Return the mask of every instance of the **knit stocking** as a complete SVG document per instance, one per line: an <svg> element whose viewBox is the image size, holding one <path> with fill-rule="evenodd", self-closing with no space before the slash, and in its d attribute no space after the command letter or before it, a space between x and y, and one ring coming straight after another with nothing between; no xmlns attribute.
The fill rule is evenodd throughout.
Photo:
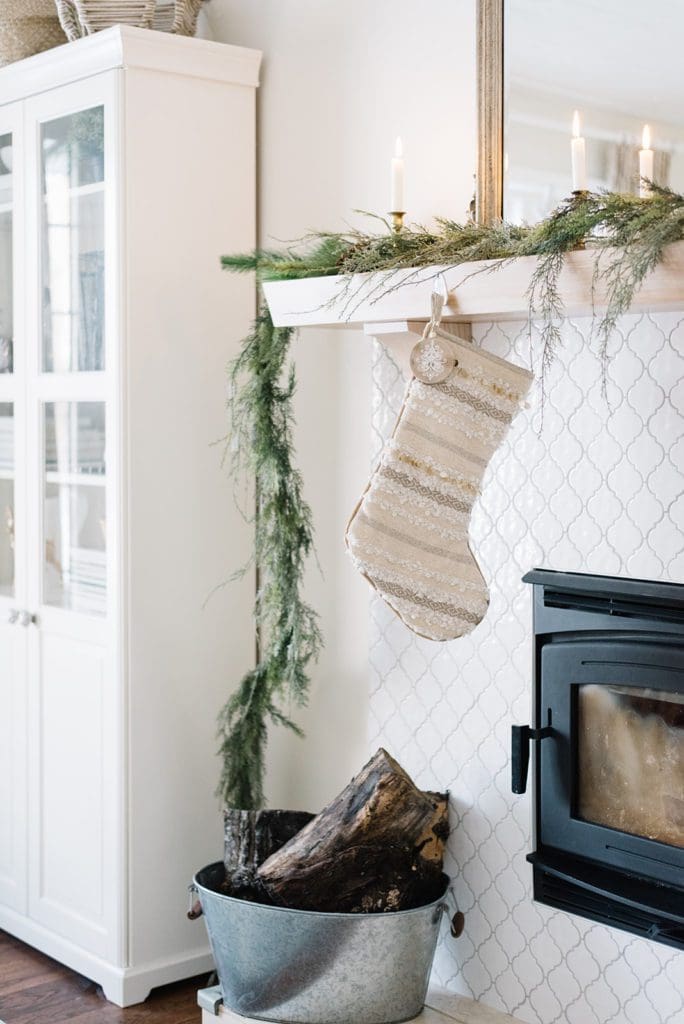
<svg viewBox="0 0 684 1024"><path fill-rule="evenodd" d="M433 640L454 639L471 631L484 617L489 601L488 588L469 547L468 536L471 513L485 470L531 385L531 373L468 343L434 332L413 351L412 366L421 365L423 380L411 380L395 430L349 523L345 540L353 561L399 617L417 634ZM440 374L440 361L446 352L446 372Z"/></svg>

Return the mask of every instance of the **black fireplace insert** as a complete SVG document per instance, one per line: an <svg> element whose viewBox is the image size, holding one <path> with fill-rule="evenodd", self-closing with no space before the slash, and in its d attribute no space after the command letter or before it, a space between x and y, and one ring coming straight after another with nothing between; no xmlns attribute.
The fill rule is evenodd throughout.
<svg viewBox="0 0 684 1024"><path fill-rule="evenodd" d="M534 725L512 727L512 791L524 793L532 748L535 836L536 850L527 857L533 866L534 898L539 902L684 949L684 585L534 569L523 578L534 587Z"/></svg>

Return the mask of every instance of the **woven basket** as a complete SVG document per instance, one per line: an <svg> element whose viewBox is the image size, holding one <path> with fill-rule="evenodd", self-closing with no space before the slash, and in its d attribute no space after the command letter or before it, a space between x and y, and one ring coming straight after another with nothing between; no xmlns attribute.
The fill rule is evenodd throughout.
<svg viewBox="0 0 684 1024"><path fill-rule="evenodd" d="M0 0L0 67L59 45L65 42L65 36L56 14L53 0Z"/></svg>
<svg viewBox="0 0 684 1024"><path fill-rule="evenodd" d="M175 14L172 31L176 34L188 36L195 36L199 14L205 0L176 0L175 7Z"/></svg>
<svg viewBox="0 0 684 1024"><path fill-rule="evenodd" d="M118 24L123 24L150 29L153 22L156 6L156 0L57 0L57 9L62 27L70 40L86 36Z"/></svg>
<svg viewBox="0 0 684 1024"><path fill-rule="evenodd" d="M56 0L59 17L62 27L71 41L118 24L124 24L187 35L195 35L198 16L203 0L120 0Z"/></svg>

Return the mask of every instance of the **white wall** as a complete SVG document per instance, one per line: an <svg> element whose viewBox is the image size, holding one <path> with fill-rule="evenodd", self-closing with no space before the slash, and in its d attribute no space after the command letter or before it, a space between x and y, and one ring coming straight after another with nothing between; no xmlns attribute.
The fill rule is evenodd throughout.
<svg viewBox="0 0 684 1024"><path fill-rule="evenodd" d="M259 129L261 244L278 244L317 229L343 229L347 223L364 224L354 208L384 214L389 206L389 168L396 135L403 136L406 162L406 204L412 220L427 221L434 213L462 220L472 194L475 165L475 109L474 0L433 0L428 4L400 0L210 0L203 23L203 33L218 40L264 50ZM321 614L327 649L314 673L310 709L296 715L308 734L304 742L275 730L270 739L268 794L270 805L318 808L339 790L367 756L369 615L367 585L354 570L344 551L344 527L367 480L370 458L371 371L369 342L356 332L305 331L293 345L300 379L297 408L299 460L316 522L318 556L324 577L312 566L307 595Z"/></svg>

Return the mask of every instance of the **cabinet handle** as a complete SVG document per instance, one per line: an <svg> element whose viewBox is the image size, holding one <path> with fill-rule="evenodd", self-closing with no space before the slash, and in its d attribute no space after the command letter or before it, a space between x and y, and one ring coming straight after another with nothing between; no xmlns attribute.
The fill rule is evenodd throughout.
<svg viewBox="0 0 684 1024"><path fill-rule="evenodd" d="M19 621L22 626L26 627L37 622L37 616L27 611L22 611L19 615Z"/></svg>
<svg viewBox="0 0 684 1024"><path fill-rule="evenodd" d="M8 616L8 622L11 626L18 622L20 615L19 609L10 609Z"/></svg>

